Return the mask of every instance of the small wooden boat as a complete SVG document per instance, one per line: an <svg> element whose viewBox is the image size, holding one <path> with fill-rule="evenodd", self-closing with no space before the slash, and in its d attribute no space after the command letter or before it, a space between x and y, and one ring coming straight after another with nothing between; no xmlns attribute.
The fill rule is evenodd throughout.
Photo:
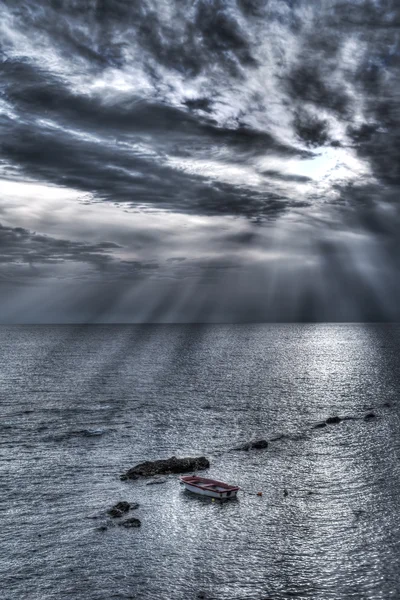
<svg viewBox="0 0 400 600"><path fill-rule="evenodd" d="M221 499L236 498L237 492L241 489L237 486L229 485L229 484L215 480L205 478L196 476L181 476L180 480L188 491L201 495Z"/></svg>

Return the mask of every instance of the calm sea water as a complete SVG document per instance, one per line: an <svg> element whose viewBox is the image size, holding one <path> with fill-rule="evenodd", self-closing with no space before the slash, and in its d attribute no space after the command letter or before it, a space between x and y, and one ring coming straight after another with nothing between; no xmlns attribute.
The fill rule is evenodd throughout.
<svg viewBox="0 0 400 600"><path fill-rule="evenodd" d="M1 475L0 484L0 598L10 600L83 599L87 600L138 599L281 600L291 598L323 600L400 598L400 444L399 373L400 325L338 325L112 326L29 326L0 328ZM238 500L222 504L198 498L183 491L175 476L162 485L119 481L119 475L138 462L149 459L205 454L211 460L210 476L239 484L243 489ZM140 503L140 508L132 514L142 521L141 529L99 528L107 522L104 511L121 499ZM256 438L274 439L266 450L243 452L229 451L239 444ZM316 423L337 415L348 420L316 430ZM365 415L372 411L377 418L365 422Z"/></svg>

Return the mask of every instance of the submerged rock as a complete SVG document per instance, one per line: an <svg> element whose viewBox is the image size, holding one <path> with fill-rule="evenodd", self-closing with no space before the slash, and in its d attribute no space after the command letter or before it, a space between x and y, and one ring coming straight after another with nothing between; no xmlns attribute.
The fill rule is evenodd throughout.
<svg viewBox="0 0 400 600"><path fill-rule="evenodd" d="M317 423L314 427L314 429L316 429L323 428L327 426L327 423L325 422L319 422L321 423Z"/></svg>
<svg viewBox="0 0 400 600"><path fill-rule="evenodd" d="M278 441L285 438L287 436L284 434L279 434L273 438L270 439L270 442L273 442Z"/></svg>
<svg viewBox="0 0 400 600"><path fill-rule="evenodd" d="M110 516L114 518L118 518L129 512L129 510L135 510L135 509L139 508L139 504L135 503L131 504L125 501L121 501L107 511Z"/></svg>
<svg viewBox="0 0 400 600"><path fill-rule="evenodd" d="M251 447L255 449L264 449L268 447L268 442L265 440L258 440L251 443Z"/></svg>
<svg viewBox="0 0 400 600"><path fill-rule="evenodd" d="M341 423L342 419L338 416L333 416L335 417L330 417L325 420L326 424L337 424Z"/></svg>
<svg viewBox="0 0 400 600"><path fill-rule="evenodd" d="M206 457L192 457L178 458L174 456L168 459L149 461L136 465L120 476L120 480L137 479L140 477L148 477L160 474L174 474L206 469L211 465Z"/></svg>
<svg viewBox="0 0 400 600"><path fill-rule="evenodd" d="M163 484L167 482L167 479L165 478L158 478L156 479L155 479L146 483L147 486L161 484Z"/></svg>
<svg viewBox="0 0 400 600"><path fill-rule="evenodd" d="M247 451L251 449L264 449L268 447L268 441L264 440L256 440L258 441L254 441L246 443L236 448L234 448L234 450L241 451Z"/></svg>
<svg viewBox="0 0 400 600"><path fill-rule="evenodd" d="M122 526L126 528L137 528L141 526L141 522L139 519L135 518L130 518L128 519L127 519L118 523L119 526Z"/></svg>
<svg viewBox="0 0 400 600"><path fill-rule="evenodd" d="M372 412L368 413L367 413L364 418L364 421L370 421L376 418L376 415Z"/></svg>

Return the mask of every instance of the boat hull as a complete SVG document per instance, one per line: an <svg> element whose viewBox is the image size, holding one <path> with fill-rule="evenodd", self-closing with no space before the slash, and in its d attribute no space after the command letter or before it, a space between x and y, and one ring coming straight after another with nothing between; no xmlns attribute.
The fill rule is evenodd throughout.
<svg viewBox="0 0 400 600"><path fill-rule="evenodd" d="M221 499L229 499L236 498L237 494L237 491L231 491L229 490L221 492L212 490L205 490L196 486L191 485L184 482L185 489L188 491L198 495L207 496L212 498Z"/></svg>
<svg viewBox="0 0 400 600"><path fill-rule="evenodd" d="M236 486L229 485L223 482L195 476L185 476L180 478L181 483L184 484L186 490L192 493L203 496L219 499L235 499L240 488Z"/></svg>

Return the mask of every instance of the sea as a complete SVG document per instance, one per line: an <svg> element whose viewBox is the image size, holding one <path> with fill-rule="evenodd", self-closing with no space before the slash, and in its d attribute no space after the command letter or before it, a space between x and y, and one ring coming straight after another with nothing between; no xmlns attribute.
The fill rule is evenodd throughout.
<svg viewBox="0 0 400 600"><path fill-rule="evenodd" d="M0 326L0 599L5 600L193 600L202 598L206 600L383 600L400 599L400 324L229 324L225 325L162 325ZM120 481L120 475L139 462L171 457L207 456L211 467L203 475L241 486L238 499L222 503L198 497L184 490L177 475L166 476L163 483L146 485L154 480ZM126 528L107 515L107 509L122 500L140 505L128 515L140 519L141 528ZM266 449L237 450L241 445L260 439L269 441Z"/></svg>

